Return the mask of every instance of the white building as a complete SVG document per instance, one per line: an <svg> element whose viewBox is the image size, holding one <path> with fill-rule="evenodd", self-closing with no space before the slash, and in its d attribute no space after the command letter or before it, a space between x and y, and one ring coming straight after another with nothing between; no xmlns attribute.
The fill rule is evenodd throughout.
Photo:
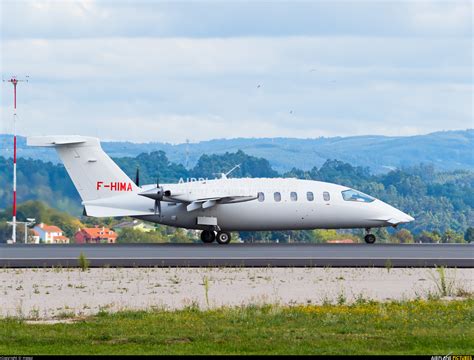
<svg viewBox="0 0 474 360"><path fill-rule="evenodd" d="M38 244L40 243L40 236L39 232L38 232L34 229L31 230L31 231L33 235L31 235L27 238L29 238L29 243Z"/></svg>
<svg viewBox="0 0 474 360"><path fill-rule="evenodd" d="M63 236L63 231L59 227L52 225L47 225L43 223L39 223L41 224L36 225L33 230L37 232L39 236L40 241L47 244L69 243L69 238Z"/></svg>

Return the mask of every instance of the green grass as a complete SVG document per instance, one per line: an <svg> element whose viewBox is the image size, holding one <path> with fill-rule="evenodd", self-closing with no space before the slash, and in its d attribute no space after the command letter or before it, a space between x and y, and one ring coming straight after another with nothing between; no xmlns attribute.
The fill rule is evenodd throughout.
<svg viewBox="0 0 474 360"><path fill-rule="evenodd" d="M0 319L0 354L220 354L450 354L474 354L474 300L443 302L439 300L385 303L363 302L353 305L334 305L283 307L274 306L231 308L203 311L192 308L174 312L160 311L130 311L111 314L104 313L70 324L29 324L17 319Z"/></svg>

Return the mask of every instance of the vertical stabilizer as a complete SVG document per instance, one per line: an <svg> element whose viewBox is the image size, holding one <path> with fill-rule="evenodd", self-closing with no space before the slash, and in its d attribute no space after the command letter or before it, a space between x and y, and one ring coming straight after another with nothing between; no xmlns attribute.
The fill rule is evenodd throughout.
<svg viewBox="0 0 474 360"><path fill-rule="evenodd" d="M79 193L83 201L87 201L111 197L127 193L137 192L138 188L135 184L101 148L99 139L90 137L74 136L42 136L38 137L28 137L27 141L27 145L32 146L55 147L67 171Z"/></svg>

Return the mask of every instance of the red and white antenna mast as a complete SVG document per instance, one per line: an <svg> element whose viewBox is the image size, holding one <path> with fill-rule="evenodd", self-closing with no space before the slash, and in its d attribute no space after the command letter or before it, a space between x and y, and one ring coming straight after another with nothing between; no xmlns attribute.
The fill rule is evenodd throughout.
<svg viewBox="0 0 474 360"><path fill-rule="evenodd" d="M13 129L13 142L14 147L13 154L13 197L12 220L12 224L13 228L12 233L12 242L15 243L16 241L16 212L17 208L16 197L16 187L17 177L16 173L17 159L17 146L16 129L17 107L17 96L16 98L17 90L17 84L20 82L28 82L28 76L24 79L17 79L14 75L8 80L4 80L4 81L12 83L14 91L14 96Z"/></svg>

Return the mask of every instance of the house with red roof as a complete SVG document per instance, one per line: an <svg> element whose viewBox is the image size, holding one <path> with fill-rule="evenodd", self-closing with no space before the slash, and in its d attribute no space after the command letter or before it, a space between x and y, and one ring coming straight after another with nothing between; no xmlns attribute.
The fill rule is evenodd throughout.
<svg viewBox="0 0 474 360"><path fill-rule="evenodd" d="M86 228L80 229L76 232L75 237L75 242L80 244L87 243L115 243L117 238L117 234L112 230L108 228L102 227L96 227L92 228Z"/></svg>
<svg viewBox="0 0 474 360"><path fill-rule="evenodd" d="M60 244L69 243L69 238L63 235L63 231L58 227L53 225L49 225L41 223L34 227L33 231L34 231L35 235L39 236L39 241L48 244Z"/></svg>

